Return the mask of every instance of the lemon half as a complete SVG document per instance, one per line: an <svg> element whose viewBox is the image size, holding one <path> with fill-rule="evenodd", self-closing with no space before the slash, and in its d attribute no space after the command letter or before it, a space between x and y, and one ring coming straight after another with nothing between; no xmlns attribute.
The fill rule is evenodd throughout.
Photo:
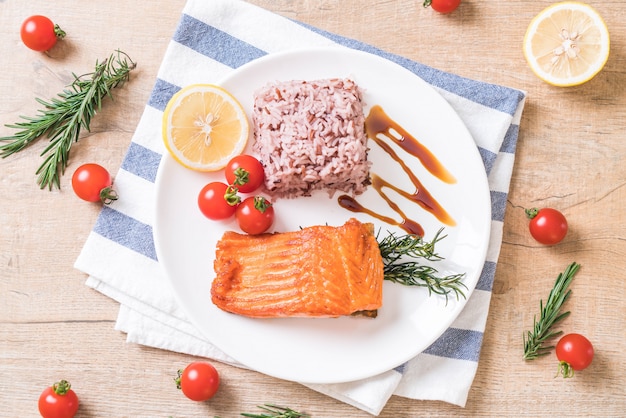
<svg viewBox="0 0 626 418"><path fill-rule="evenodd" d="M524 55L530 67L539 78L548 83L557 86L573 86L582 84L593 78L604 66L609 57L610 41L608 29L603 19L592 7L583 3L566 1L554 4L540 12L531 22L525 35L523 46Z"/></svg>
<svg viewBox="0 0 626 418"><path fill-rule="evenodd" d="M198 171L216 171L225 167L231 158L242 153L247 143L249 134L249 124L245 111L235 97L221 87L208 84L194 84L185 87L172 96L164 111L162 129L165 146L175 160L187 168Z"/></svg>

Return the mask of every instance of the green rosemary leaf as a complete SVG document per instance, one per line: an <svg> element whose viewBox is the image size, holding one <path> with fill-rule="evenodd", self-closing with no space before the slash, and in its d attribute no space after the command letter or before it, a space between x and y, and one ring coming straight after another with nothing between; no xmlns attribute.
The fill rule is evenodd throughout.
<svg viewBox="0 0 626 418"><path fill-rule="evenodd" d="M290 408L284 407L279 406L271 404L265 404L257 407L262 410L270 413L268 414L264 413L260 414L245 413L241 413L241 416L252 418L311 418L311 416L305 413L298 412Z"/></svg>
<svg viewBox="0 0 626 418"><path fill-rule="evenodd" d="M381 239L377 236L379 247L383 261L384 269L384 279L389 281L407 286L418 286L428 288L430 294L436 294L445 296L447 302L452 293L458 299L465 296L464 290L468 288L463 282L465 273L446 276L440 276L438 270L431 266L420 263L417 259L422 259L430 261L438 261L443 259L435 250L436 244L447 236L441 234L444 229L440 229L431 241L424 241L422 237L413 234L401 235L390 233L385 237Z"/></svg>
<svg viewBox="0 0 626 418"><path fill-rule="evenodd" d="M89 131L92 119L100 109L105 96L111 97L111 89L122 85L129 79L129 73L137 66L126 53L118 50L102 62L96 62L94 72L80 76L74 75L74 82L55 97L47 101L36 97L36 101L43 106L34 117L20 116L23 121L5 125L8 128L18 130L12 136L0 137L0 156L4 158L21 151L43 136L47 136L51 142L40 155L45 159L36 172L39 188L60 188L60 179L69 163L69 157L72 144L80 139L81 128Z"/></svg>
<svg viewBox="0 0 626 418"><path fill-rule="evenodd" d="M563 331L553 331L554 325L566 318L570 313L569 311L561 312L562 307L569 298L572 291L567 289L581 266L574 261L563 272L559 274L544 306L543 300L540 300L540 316L538 321L535 314L533 321L534 325L532 331L528 331L523 334L524 356L524 360L532 360L549 353L555 347L547 345L550 340L557 336L561 335Z"/></svg>

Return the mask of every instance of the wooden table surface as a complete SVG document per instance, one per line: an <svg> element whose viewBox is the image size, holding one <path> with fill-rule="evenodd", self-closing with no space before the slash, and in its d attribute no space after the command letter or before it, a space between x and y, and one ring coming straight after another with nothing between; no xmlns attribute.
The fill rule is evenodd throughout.
<svg viewBox="0 0 626 418"><path fill-rule="evenodd" d="M440 15L413 0L306 0L251 0L255 4L284 15L466 77L522 89L528 92L505 220L504 236L478 370L465 409L443 403L392 397L380 417L449 416L624 416L626 412L626 302L626 163L626 2L619 0L592 1L592 5L604 16L612 37L611 55L602 73L582 86L564 89L550 86L537 79L526 65L520 45L531 18L552 2L531 0L466 0L452 15ZM172 385L174 371L195 359L189 356L126 343L124 335L114 329L119 304L84 285L86 276L72 267L99 213L99 206L78 200L70 189L70 173L83 162L97 162L117 172L154 83L166 46L174 31L185 1L115 0L100 2L0 0L0 137L13 132L2 126L39 109L34 97L51 98L71 81L71 72L82 74L117 47L127 52L139 63L130 83L115 92L116 103L107 102L92 123L92 129L75 147L60 191L40 191L34 180L44 141L0 163L0 417L37 417L37 399L43 388L62 377L71 381L81 401L78 417L175 417L208 416L234 417L268 401L308 411L315 417L367 417L366 413L296 384L218 363L224 386L211 402L197 404L185 399ZM591 367L568 380L554 378L557 366L553 355L528 363L522 361L522 333L530 327L557 274L574 260L583 265L572 286L573 294L566 307L573 312L562 324L563 331L584 333L595 345L596 355ZM529 235L523 207L557 207L567 216L571 230L563 243L549 248L538 244ZM50 15L69 35L46 55L29 50L20 41L19 26L29 14Z"/></svg>

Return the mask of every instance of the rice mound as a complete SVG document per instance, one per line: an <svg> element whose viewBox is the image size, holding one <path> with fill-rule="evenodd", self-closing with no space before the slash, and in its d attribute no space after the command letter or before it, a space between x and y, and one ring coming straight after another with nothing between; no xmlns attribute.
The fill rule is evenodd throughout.
<svg viewBox="0 0 626 418"><path fill-rule="evenodd" d="M253 148L265 168L265 187L272 196L290 198L310 195L315 190L327 190L331 196L337 190L355 195L364 192L370 182L367 141L361 90L353 80L333 78L313 81L294 80L269 84L255 92L252 120L255 140Z"/></svg>

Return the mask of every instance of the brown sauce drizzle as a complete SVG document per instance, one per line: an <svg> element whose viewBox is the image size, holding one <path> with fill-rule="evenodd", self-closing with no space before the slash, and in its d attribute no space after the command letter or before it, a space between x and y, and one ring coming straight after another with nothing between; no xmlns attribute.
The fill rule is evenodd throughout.
<svg viewBox="0 0 626 418"><path fill-rule="evenodd" d="M439 161L434 154L401 126L390 118L379 105L374 105L365 121L366 135L380 144L377 135L382 134L395 143L400 146L403 150L419 159L423 166L431 173L444 182L450 184L456 183L456 179ZM391 130L396 131L401 138L396 138L391 132Z"/></svg>
<svg viewBox="0 0 626 418"><path fill-rule="evenodd" d="M367 136L374 141L395 161L399 164L415 187L415 191L410 193L392 184L373 173L371 176L372 186L387 203L392 210L402 217L402 221L398 222L361 205L352 196L342 195L338 198L339 205L348 210L367 214L389 224L398 226L410 233L420 236L424 236L424 230L418 222L407 217L397 204L390 199L383 189L388 188L421 207L432 214L443 223L450 226L454 226L456 222L429 192L401 158L379 135L386 137L399 146L405 151L419 160L429 172L444 182L451 184L457 182L454 177L425 146L389 117L380 106L376 105L371 110L365 121L365 127ZM392 134L391 130L395 131L401 138L398 138Z"/></svg>

